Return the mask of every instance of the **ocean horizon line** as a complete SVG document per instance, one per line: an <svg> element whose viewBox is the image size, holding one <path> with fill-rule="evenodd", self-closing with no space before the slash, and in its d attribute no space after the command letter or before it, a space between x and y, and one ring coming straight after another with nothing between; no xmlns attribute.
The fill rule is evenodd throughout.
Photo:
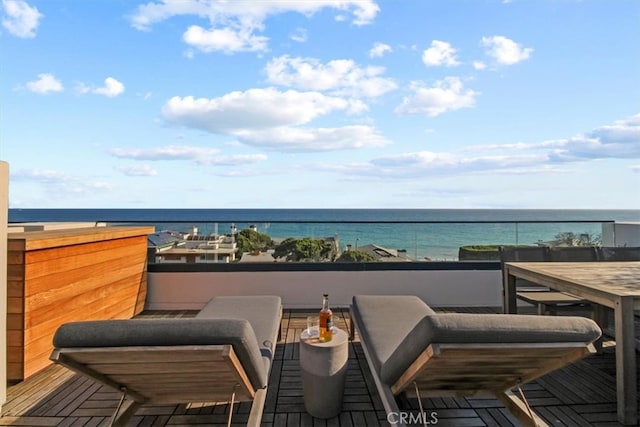
<svg viewBox="0 0 640 427"><path fill-rule="evenodd" d="M449 260L457 258L459 247L470 245L501 244L519 244L534 245L541 241L550 241L563 232L596 237L603 232L602 224L609 222L640 222L640 210L551 210L547 209L525 210L467 209L308 209L200 209L196 208L166 209L149 208L139 209L46 209L9 210L9 223L44 222L97 222L133 224L153 224L157 231L167 230L180 231L187 226L198 226L200 233L207 234L228 230L232 223L241 229L254 224L259 231L274 237L316 237L339 236L341 245L357 245L374 244L387 248L407 250L415 259Z"/></svg>

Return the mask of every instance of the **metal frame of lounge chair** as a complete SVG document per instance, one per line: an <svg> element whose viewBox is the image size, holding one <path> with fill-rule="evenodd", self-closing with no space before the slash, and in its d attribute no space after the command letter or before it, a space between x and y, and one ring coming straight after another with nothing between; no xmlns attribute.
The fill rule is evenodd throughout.
<svg viewBox="0 0 640 427"><path fill-rule="evenodd" d="M123 426L142 404L148 403L169 404L204 402L224 402L253 401L247 425L260 426L267 388L254 389L242 365L238 359L231 345L189 345L187 346L151 346L72 348L57 348L52 352L51 360L74 371L88 376L114 389L122 392L122 398L112 417L112 426Z"/></svg>
<svg viewBox="0 0 640 427"><path fill-rule="evenodd" d="M565 343L510 343L506 344L494 343L485 344L449 343L444 344L432 343L420 354L395 384L390 386L383 383L375 371L370 370L387 414L401 413L395 397L403 392L410 393L415 384L420 393L419 397L461 397L480 396L488 394L498 398L513 415L525 426L535 426L542 427L547 425L528 405L523 395L521 399L512 392L513 389L566 365L596 352L593 344L569 342ZM374 365L366 342L359 340L370 368ZM357 318L351 312L351 327L360 330ZM406 425L399 420L387 419L394 426Z"/></svg>

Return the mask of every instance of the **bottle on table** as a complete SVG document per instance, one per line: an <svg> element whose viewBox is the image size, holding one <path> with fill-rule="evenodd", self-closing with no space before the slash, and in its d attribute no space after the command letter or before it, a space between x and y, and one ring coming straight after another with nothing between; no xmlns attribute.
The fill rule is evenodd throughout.
<svg viewBox="0 0 640 427"><path fill-rule="evenodd" d="M322 308L319 313L319 342L329 342L332 338L332 326L333 328L332 312L329 306L328 294L324 294L323 299Z"/></svg>

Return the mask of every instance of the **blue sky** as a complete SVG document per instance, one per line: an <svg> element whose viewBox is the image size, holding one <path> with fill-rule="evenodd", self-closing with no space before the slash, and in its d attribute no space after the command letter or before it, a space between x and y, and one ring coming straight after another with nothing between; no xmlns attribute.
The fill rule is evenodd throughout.
<svg viewBox="0 0 640 427"><path fill-rule="evenodd" d="M639 209L640 201L640 3L635 0L344 0L256 0L252 1L178 0L135 1L131 0L0 0L0 158L10 163L10 208L33 208L568 208Z"/></svg>

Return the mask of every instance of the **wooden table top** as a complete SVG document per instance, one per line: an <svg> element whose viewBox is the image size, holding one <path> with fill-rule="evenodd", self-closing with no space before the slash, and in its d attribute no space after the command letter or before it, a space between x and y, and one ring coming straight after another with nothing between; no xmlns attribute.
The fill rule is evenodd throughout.
<svg viewBox="0 0 640 427"><path fill-rule="evenodd" d="M591 290L614 297L627 297L640 298L640 262L632 261L624 262L507 262L509 273L525 279L532 279L539 278L556 285L563 285L572 286L579 290L587 291Z"/></svg>

